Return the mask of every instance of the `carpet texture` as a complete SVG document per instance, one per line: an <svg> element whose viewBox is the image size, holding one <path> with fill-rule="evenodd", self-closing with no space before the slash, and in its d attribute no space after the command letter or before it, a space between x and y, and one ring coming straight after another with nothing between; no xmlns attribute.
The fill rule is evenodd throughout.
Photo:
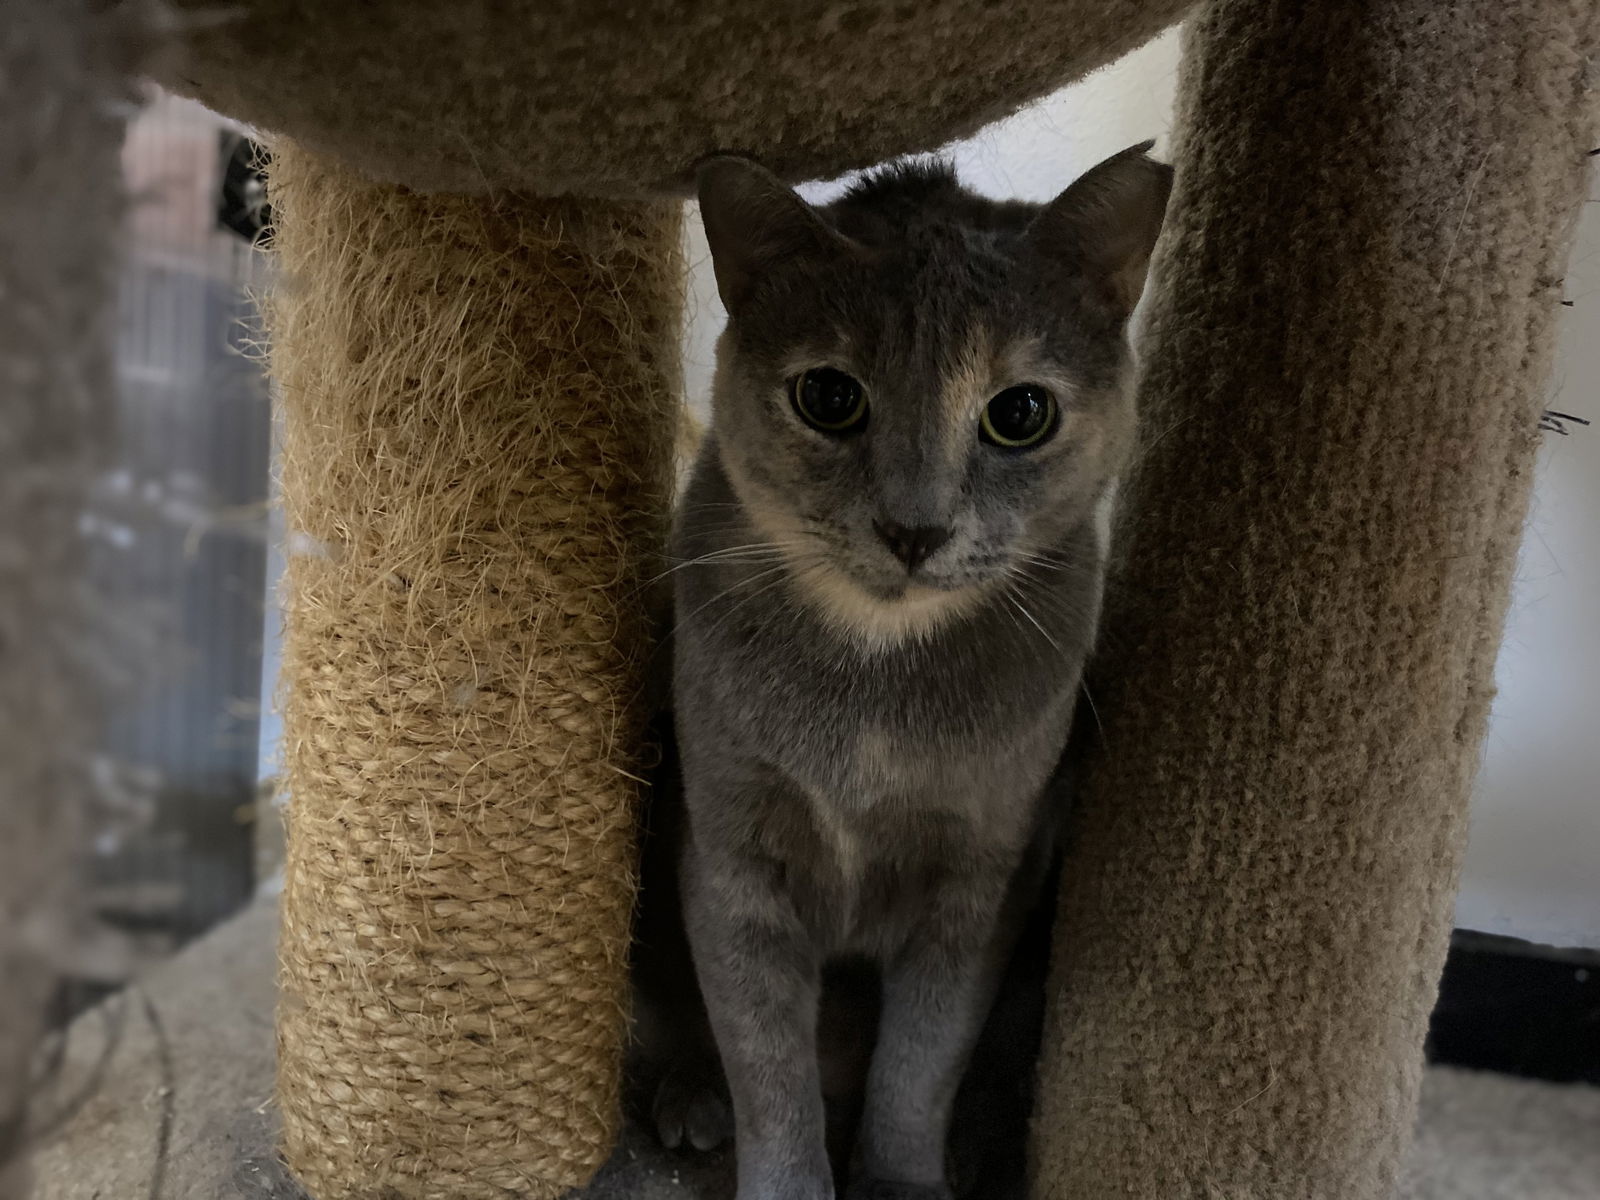
<svg viewBox="0 0 1600 1200"><path fill-rule="evenodd" d="M1036 1140L1041 1200L1113 1195L1148 1200L1388 1200L1399 1176L1421 1076L1424 1032L1446 946L1472 776L1492 694L1492 672L1528 495L1562 273L1596 135L1592 61L1600 45L1600 7L1587 0L1394 0L1310 6L1212 0L1187 28L1172 207L1155 273L1142 393L1146 439L1126 500L1101 652L1090 678L1104 732L1078 804L1066 873Z"/></svg>
<svg viewBox="0 0 1600 1200"><path fill-rule="evenodd" d="M283 492L289 548L282 686L288 818L278 1085L287 1159L320 1196L431 1200L553 1196L588 1179L615 1141L643 718L639 670L649 647L641 585L659 566L676 427L676 375L680 318L679 205L417 196L280 142L270 175L280 279L269 300L272 356L284 412Z"/></svg>
<svg viewBox="0 0 1600 1200"><path fill-rule="evenodd" d="M64 1072L45 1101L79 1101L38 1157L38 1200L97 1200L154 1196L164 1200L301 1200L303 1195L277 1160L272 1085L273 940L276 906L265 900L209 935L132 989L84 1016L72 1028ZM1399 1200L1593 1200L1600 1173L1600 1088L1570 1087L1436 1068L1425 1073L1419 1124ZM699 1160L663 1153L649 1135L630 1124L615 1155L592 1184L568 1200L730 1200L732 1175L727 1154Z"/></svg>
<svg viewBox="0 0 1600 1200"><path fill-rule="evenodd" d="M191 15L188 59L162 81L208 106L342 159L376 178L433 191L485 192L511 188L558 194L635 196L652 187L686 191L693 162L715 151L752 153L789 179L830 176L899 154L934 149L1119 57L1170 25L1193 0L784 0L780 3L581 0L396 0L358 4L278 0L180 0L174 7Z"/></svg>
<svg viewBox="0 0 1600 1200"><path fill-rule="evenodd" d="M1400 1200L1592 1200L1600 1190L1600 1088L1537 1082L1484 1073L1434 1067L1424 1076L1416 1138L1404 1174Z"/></svg>

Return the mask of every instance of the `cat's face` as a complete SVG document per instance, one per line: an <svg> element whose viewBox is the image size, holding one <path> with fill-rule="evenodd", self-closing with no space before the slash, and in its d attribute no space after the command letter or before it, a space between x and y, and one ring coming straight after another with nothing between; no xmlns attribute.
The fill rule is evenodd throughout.
<svg viewBox="0 0 1600 1200"><path fill-rule="evenodd" d="M1147 208L1130 262L1097 262L1071 191L1047 209L992 204L962 191L945 175L914 172L888 177L823 210L813 209L751 164L726 163L703 176L702 204L730 322L719 346L712 435L726 473L762 540L778 547L799 588L831 618L869 641L916 633L1002 589L1028 565L1066 571L1086 567L1056 558L1062 538L1085 521L1126 459L1134 424L1124 328L1154 237ZM1140 155L1132 176L1165 206L1166 175Z"/></svg>

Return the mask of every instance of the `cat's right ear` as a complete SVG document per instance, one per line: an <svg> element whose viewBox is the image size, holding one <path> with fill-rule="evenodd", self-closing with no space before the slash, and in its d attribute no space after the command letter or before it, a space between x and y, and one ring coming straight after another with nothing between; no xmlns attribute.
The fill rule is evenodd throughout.
<svg viewBox="0 0 1600 1200"><path fill-rule="evenodd" d="M718 156L704 160L696 170L700 210L720 295L728 312L736 312L760 278L778 264L809 258L819 261L846 251L849 245L800 195L754 161L736 156Z"/></svg>
<svg viewBox="0 0 1600 1200"><path fill-rule="evenodd" d="M1139 300L1154 247L1160 233L1173 182L1173 168L1148 157L1154 143L1146 140L1094 166L1041 211L1029 227L1027 236L1041 260L1066 264L1093 285L1119 320L1126 320Z"/></svg>

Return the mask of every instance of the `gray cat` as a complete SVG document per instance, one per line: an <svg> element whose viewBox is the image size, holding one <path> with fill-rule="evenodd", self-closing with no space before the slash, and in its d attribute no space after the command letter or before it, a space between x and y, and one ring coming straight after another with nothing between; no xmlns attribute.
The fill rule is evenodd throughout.
<svg viewBox="0 0 1600 1200"><path fill-rule="evenodd" d="M898 166L873 175L828 207L814 207L753 162L714 158L699 171L700 207L729 324L719 344L712 422L680 509L675 534L674 706L687 820L677 882L703 1010L679 1013L680 1049L694 1048L697 1027L713 1034L733 1109L739 1200L830 1200L835 1187L827 1153L817 1031L824 968L842 958L867 959L881 972L881 1021L866 1080L847 1196L853 1200L947 1200L946 1144L955 1096L1016 936L1049 864L1062 796L1052 786L1098 616L1106 550L1096 512L1127 458L1135 430L1126 324L1139 295L1170 187L1170 169L1147 158L1148 143L1106 160L1047 206L988 201L965 190L943 164ZM662 1137L709 1147L727 1134L714 1063L670 1072L654 1109Z"/></svg>

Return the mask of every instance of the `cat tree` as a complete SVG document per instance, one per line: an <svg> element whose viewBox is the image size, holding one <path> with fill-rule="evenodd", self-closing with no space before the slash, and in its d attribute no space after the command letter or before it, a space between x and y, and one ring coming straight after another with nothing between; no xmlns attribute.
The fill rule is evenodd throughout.
<svg viewBox="0 0 1600 1200"><path fill-rule="evenodd" d="M615 1136L644 639L636 593L662 532L679 304L673 196L704 152L745 150L799 179L933 147L1115 58L1180 15L1182 0L852 0L774 4L378 3L355 6L243 0L223 14L201 10L166 82L273 134L281 268L272 353L287 425L285 496L295 541L285 671L291 831L281 950L280 1091L288 1159L318 1198L556 1196L594 1171ZM1559 281L1597 115L1586 67L1600 45L1600 10L1589 0L1400 0L1294 7L1207 0L1189 30L1170 228L1157 263L1140 457L1095 690L1105 734L1075 822L1036 1137L1039 1196L1380 1199L1391 1189L1415 1104L1421 1041L1447 933L1467 795L1528 487Z"/></svg>

